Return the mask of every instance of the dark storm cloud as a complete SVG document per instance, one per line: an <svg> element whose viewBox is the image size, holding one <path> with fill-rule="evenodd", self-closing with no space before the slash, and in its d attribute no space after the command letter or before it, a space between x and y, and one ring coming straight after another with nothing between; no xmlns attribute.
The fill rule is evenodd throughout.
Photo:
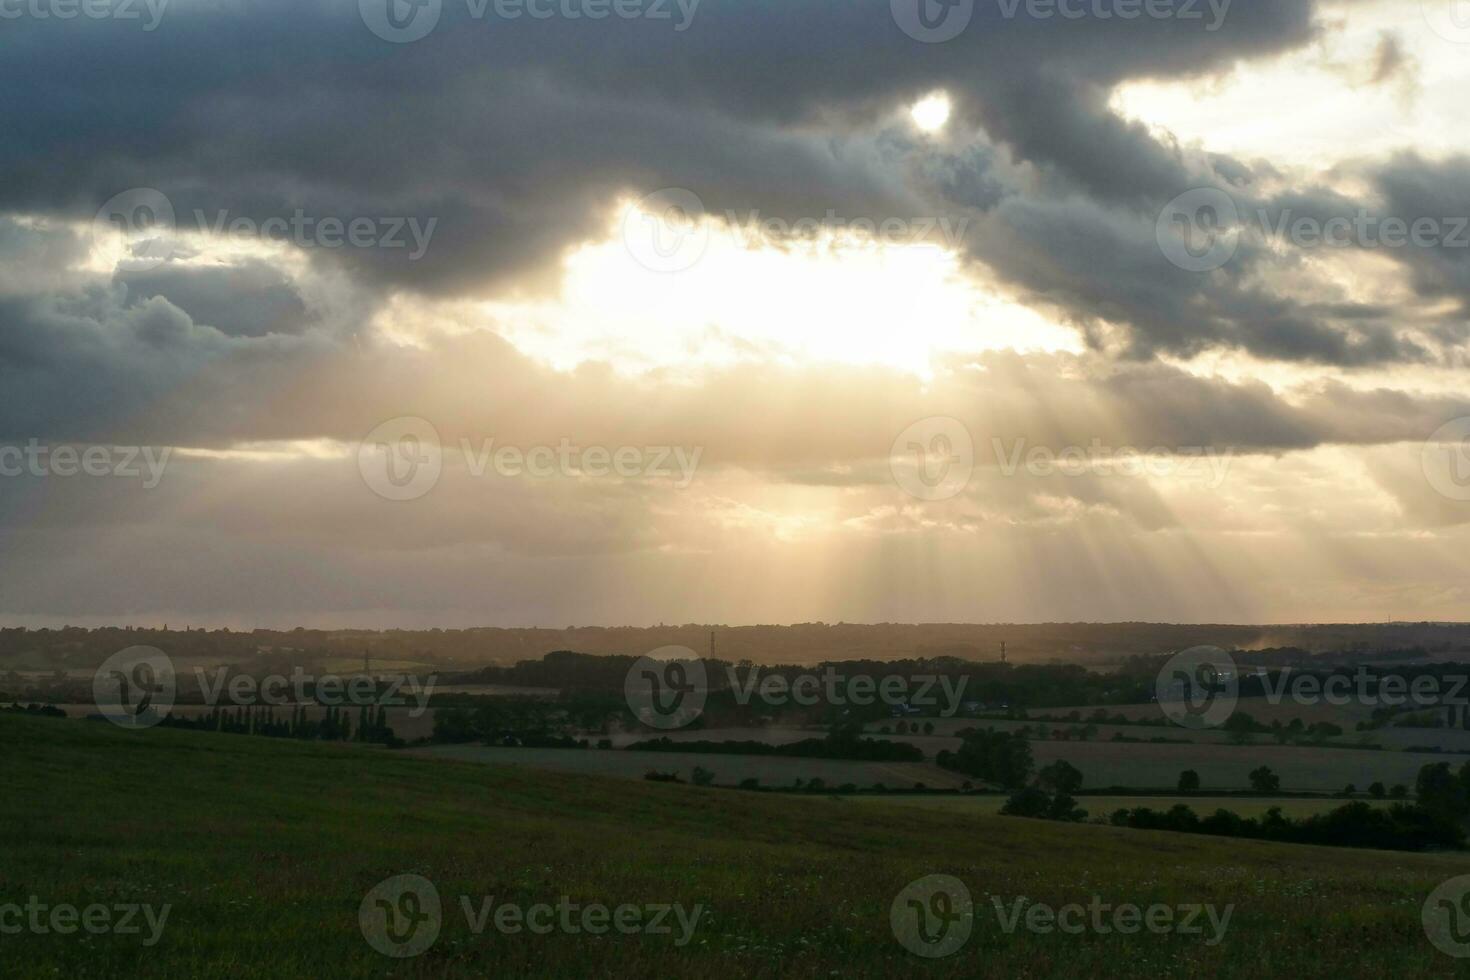
<svg viewBox="0 0 1470 980"><path fill-rule="evenodd" d="M440 249L414 267L382 251L339 256L420 289L463 289L480 280L534 268L562 246L593 233L610 192L682 185L708 195L709 203L802 214L834 207L878 207L905 194L902 170L843 155L841 127L941 86L951 89L963 112L1018 154L1104 196L1138 200L1179 167L1172 151L1110 115L1102 101L1108 85L1128 77L1188 74L1303 42L1311 33L1308 0L1235 7L1218 32L1192 21L1041 21L1004 17L998 4L981 2L967 31L947 44L919 44L896 28L888 2L704 0L687 31L652 20L471 20L464 3L447 1L437 30L417 44L388 45L364 28L355 4L258 0L238 14L180 0L152 33L125 22L12 22L0 80L5 89L2 204L17 210L66 210L83 216L124 187L158 186L183 214L224 208L260 220L298 206L336 216L408 213L440 217Z"/></svg>
<svg viewBox="0 0 1470 980"><path fill-rule="evenodd" d="M1186 188L1225 184L1251 200L1260 164L1189 153L1108 108L1111 87L1130 78L1191 77L1302 45L1315 37L1311 0L1234 5L1217 32L1196 21L1005 18L998 3L979 1L971 26L951 42L922 45L897 28L887 0L703 0L687 30L652 20L477 20L448 0L435 32L415 44L389 45L366 29L354 3L259 0L237 6L177 0L155 31L116 21L8 21L0 109L0 210L88 218L108 197L131 186L162 189L186 230L225 219L414 217L438 222L424 256L382 248L309 249L317 268L346 268L364 295L406 289L437 297L547 288L562 250L605 232L613 198L673 185L694 189L710 211L818 218L828 211L879 218L953 212L974 217L969 253L1076 324L1100 346L1119 330L1133 359L1235 347L1269 358L1354 365L1426 358L1422 345L1401 335L1385 311L1276 295L1251 274L1273 257L1251 245L1220 275L1185 274L1164 262L1153 232L1160 206ZM303 377L334 343L310 329L315 320L291 281L260 264L210 270L171 265L120 279L127 288L16 297L0 327L0 371L11 381L12 426L23 433L61 420L84 429L98 418L150 419L205 439L313 435L257 409L190 426L158 405L170 383L227 403L288 371ZM873 121L940 87L952 93L956 115L949 140L923 140ZM79 376L98 379L93 393L62 405L56 395ZM1455 272L1420 272L1425 290Z"/></svg>

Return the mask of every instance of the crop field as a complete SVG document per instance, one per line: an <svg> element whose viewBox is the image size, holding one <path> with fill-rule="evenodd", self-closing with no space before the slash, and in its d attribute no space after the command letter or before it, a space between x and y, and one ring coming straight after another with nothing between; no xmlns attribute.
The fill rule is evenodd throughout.
<svg viewBox="0 0 1470 980"><path fill-rule="evenodd" d="M732 785L753 777L766 786L790 786L799 779L805 782L817 777L833 788L850 782L865 789L879 782L890 788L911 788L920 781L930 788L958 788L966 778L926 763L880 762L674 752L648 752L623 750L503 748L468 745L444 746L410 750L415 754L444 759L640 779L651 770L678 773L686 782L696 765L714 772L719 785Z"/></svg>
<svg viewBox="0 0 1470 980"><path fill-rule="evenodd" d="M969 728L1013 731L1024 728L1063 732L1092 724L1086 721L1076 722L1039 717L1028 720L977 718L918 718L904 719L909 727L933 725L932 734L924 737L949 739L938 747L954 749L959 743L959 732ZM1228 744L1229 734L1219 729L1189 729L1176 726L1096 724L1092 741L1107 741L1118 735L1128 738L1146 740L1156 738L1212 744ZM897 720L867 724L864 729L867 734L886 738L882 730L886 728L891 733L896 732ZM913 740L913 734L892 736Z"/></svg>
<svg viewBox="0 0 1470 980"><path fill-rule="evenodd" d="M1319 722L1330 722L1341 726L1350 733L1358 722L1371 718L1372 709L1361 704L1336 705L1323 701L1315 703L1299 703L1285 697L1274 702L1268 698L1241 698L1237 703L1237 709L1251 715L1254 719L1268 725L1276 719L1287 725L1294 719L1300 719L1305 726ZM1156 721L1164 717L1158 703L1106 706L1107 714ZM1031 715L1059 718L1075 712L1084 720L1099 708L1095 706L1083 706L1037 709Z"/></svg>
<svg viewBox="0 0 1470 980"><path fill-rule="evenodd" d="M1363 792L1374 782L1412 787L1422 765L1446 760L1458 768L1467 757L1445 754L1279 745L1259 740L1254 744L1193 743L1171 744L1032 740L1031 748L1038 767L1060 759L1081 769L1087 788L1172 789L1185 768L1199 772L1204 790L1249 790L1249 772L1265 765L1281 778L1281 788L1291 792L1337 793L1350 783ZM676 771L686 780L695 765L716 772L716 783L728 786L752 777L769 786L790 786L794 780L818 777L833 787L850 782L864 789L880 782L890 788L907 788L920 781L930 788L958 788L965 778L931 764L937 751L959 747L958 738L908 735L891 737L921 747L929 763L896 763L674 752L500 748L475 745L431 746L411 751L437 757L641 779L648 770ZM815 735L807 729L706 729L668 733L673 739L750 740L781 744ZM649 735L614 737L614 744L624 744Z"/></svg>
<svg viewBox="0 0 1470 980"><path fill-rule="evenodd" d="M377 749L156 729L132 734L101 724L0 715L7 790L0 798L0 902L168 905L166 923L152 946L139 935L33 932L4 937L7 977L187 976L200 978L353 977L585 977L603 975L734 977L1073 977L1444 976L1454 965L1424 938L1420 908L1439 882L1470 871L1470 857L1334 850L866 804L643 783L429 759ZM474 929L471 911L492 895L495 903L672 903L700 913L682 945L679 934ZM1204 905L1230 910L1227 928L1217 933L1046 933L1006 927L996 910L1018 903ZM907 885L939 873L964 881L975 901L967 942L947 959L921 959L896 941L889 912ZM427 878L442 901L438 934L416 958L388 959L369 945L363 910L376 885L406 872Z"/></svg>

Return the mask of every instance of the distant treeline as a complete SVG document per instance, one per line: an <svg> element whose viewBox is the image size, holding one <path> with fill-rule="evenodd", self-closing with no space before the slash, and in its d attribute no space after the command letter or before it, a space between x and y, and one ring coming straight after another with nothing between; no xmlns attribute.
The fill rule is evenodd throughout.
<svg viewBox="0 0 1470 980"><path fill-rule="evenodd" d="M189 717L168 714L158 723L165 727L269 737L333 741L354 741L399 747L405 744L388 725L386 708L363 705L354 713L351 708L328 707L321 718L310 718L302 705L279 718L274 708L263 707L213 708L210 712Z"/></svg>
<svg viewBox="0 0 1470 980"><path fill-rule="evenodd" d="M972 662L997 660L1003 641L1013 662L1119 663L1132 656L1165 653L1203 644L1257 651L1338 651L1343 658L1419 647L1436 654L1470 648L1470 625L1414 623L1278 626L1190 625L1143 623L948 624L814 623L742 626L687 624L650 627L484 628L411 630L336 629L226 630L137 628L0 629L0 673L12 659L27 669L50 665L66 668L94 667L127 645L153 645L175 656L196 656L244 664L264 647L274 654L289 651L327 657L372 658L474 666L534 658L552 650L577 650L596 655L635 655L677 644L708 654L713 633L716 655L735 661L811 664L841 659L934 658L952 657Z"/></svg>
<svg viewBox="0 0 1470 980"><path fill-rule="evenodd" d="M1297 819L1285 817L1279 808L1272 808L1261 818L1245 818L1223 808L1206 817L1200 817L1189 807L1181 803L1164 812L1144 807L1115 810L1109 821L1115 826L1330 846L1414 851L1463 848L1466 832L1455 822L1439 818L1421 805L1399 803L1382 808L1356 800L1330 812Z"/></svg>
<svg viewBox="0 0 1470 980"><path fill-rule="evenodd" d="M65 711L55 706L35 703L25 704L18 703L0 707L0 711L33 715L37 716L67 718Z"/></svg>
<svg viewBox="0 0 1470 980"><path fill-rule="evenodd" d="M738 684L749 685L753 673L758 678L782 677L789 685L804 676L824 677L829 671L841 678L950 678L948 689L959 691L958 713L1021 716L1027 711L1067 706L1098 708L1154 701L1158 674L1169 654L1121 658L1110 671L1091 670L1078 663L1042 665L975 661L946 656L886 660L860 659L826 661L816 666L792 663L763 666L700 658L709 687L705 715L711 725L763 715L814 714L790 703L772 705L757 695L747 697L743 705L732 687L732 672ZM630 656L599 656L560 650L510 666L485 668L453 679L455 683L478 683L561 690L563 697L620 698L627 674L637 658ZM1314 654L1296 647L1261 651L1232 651L1232 655L1241 665L1294 666L1293 679L1315 673L1321 681L1338 674L1353 677L1355 689L1360 670L1371 692L1384 677L1402 677L1410 683L1417 677L1451 678L1467 671L1463 663L1389 663L1359 666L1366 654L1353 652ZM893 716L893 706L879 701L864 706L848 702L823 707L871 721ZM1432 656L1430 649L1414 647L1372 653L1374 660L1407 661ZM1251 698L1268 694L1267 678L1247 673L1239 682L1240 697ZM933 685L925 689L933 699L944 689Z"/></svg>
<svg viewBox="0 0 1470 980"><path fill-rule="evenodd" d="M703 753L875 761L919 762L924 758L922 751L910 743L876 739L850 739L814 738L778 745L755 741L677 741L663 737L629 744L625 749L637 751Z"/></svg>

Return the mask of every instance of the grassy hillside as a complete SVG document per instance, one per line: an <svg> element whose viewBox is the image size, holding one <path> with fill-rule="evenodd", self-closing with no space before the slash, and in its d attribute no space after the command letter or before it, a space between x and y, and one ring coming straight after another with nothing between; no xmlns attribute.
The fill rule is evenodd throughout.
<svg viewBox="0 0 1470 980"><path fill-rule="evenodd" d="M414 758L368 749L164 730L126 733L104 724L0 715L5 793L0 794L0 903L173 903L161 941L149 950L137 936L0 935L6 976L360 977L365 976L979 976L986 977L1447 975L1456 964L1427 943L1420 922L1420 904L1439 881L1470 871L1470 859L1308 848L696 789ZM459 908L458 895L517 902L701 903L708 909L689 945L677 948L671 935L472 935ZM1087 904L1096 893L1106 902L1236 904L1226 939L1210 947L1201 936L1004 934L988 898ZM947 959L925 960L908 953L892 938L888 906L909 881L942 872L966 882L976 901L975 933L963 949ZM388 876L412 872L433 879L444 902L444 928L436 944L416 959L391 960L370 949L359 928L358 908L369 889Z"/></svg>

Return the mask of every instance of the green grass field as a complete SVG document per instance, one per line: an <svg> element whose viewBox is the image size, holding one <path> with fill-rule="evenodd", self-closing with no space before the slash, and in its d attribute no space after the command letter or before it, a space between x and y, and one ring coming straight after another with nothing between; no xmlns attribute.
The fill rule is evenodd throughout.
<svg viewBox="0 0 1470 980"><path fill-rule="evenodd" d="M157 729L131 734L102 723L0 715L5 792L0 795L0 908L7 902L172 904L161 941L146 949L138 936L0 934L5 976L334 977L399 976L673 977L818 976L1109 977L1448 975L1456 965L1425 940L1419 909L1438 882L1470 871L1470 856L1343 851L693 788L418 758L379 750ZM534 904L566 895L578 903L703 905L694 939L680 948L671 936L471 933L457 897ZM989 899L1038 903L1235 904L1225 941L1211 947L1201 936L1004 932ZM922 960L894 941L889 904L914 879L942 872L966 882L977 904L969 943L948 959ZM404 872L427 876L443 898L444 922L438 941L416 959L389 959L370 948L359 927L359 905L379 881Z"/></svg>

